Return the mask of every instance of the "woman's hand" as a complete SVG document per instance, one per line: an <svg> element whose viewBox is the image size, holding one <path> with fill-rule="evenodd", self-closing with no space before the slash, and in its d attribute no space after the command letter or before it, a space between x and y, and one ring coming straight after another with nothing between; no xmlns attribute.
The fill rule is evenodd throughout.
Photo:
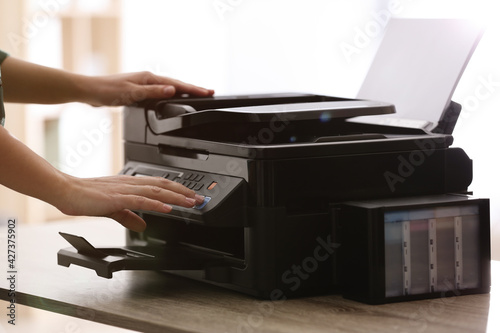
<svg viewBox="0 0 500 333"><path fill-rule="evenodd" d="M146 225L142 219L130 210L142 210L169 213L172 209L171 205L192 207L203 202L203 197L179 184L162 178L148 177L116 176L88 179L75 178L59 171L12 136L0 125L0 184L19 192L42 200L53 205L67 215L109 216L131 230L142 231ZM142 72L109 76L94 77L76 74L30 63L9 56L2 64L2 78L5 100L11 102L52 104L71 102L84 102L95 106L108 105L112 106L125 105L151 98L168 98L178 94L187 94L204 97L213 95L213 90L206 89L169 78L158 76L148 72Z"/></svg>
<svg viewBox="0 0 500 333"><path fill-rule="evenodd" d="M130 210L139 210L154 211L160 213L169 213L172 209L171 205L176 205L184 207L192 207L203 202L204 198L178 183L158 177L114 176L88 179L78 178L66 174L56 169L45 160L36 154L18 140L9 134L6 129L0 126L0 150L2 161L0 165L0 183L16 191L39 199L51 204L66 214L73 215L102 216L112 218L131 230L142 231L146 226L145 222Z"/></svg>
<svg viewBox="0 0 500 333"><path fill-rule="evenodd" d="M138 177L123 175L88 179L75 178L68 175L66 193L53 203L66 215L80 215L109 217L115 220L127 228L139 232L144 230L146 226L144 220L130 210L137 210L152 211L160 213L169 213L173 209L170 204L190 208L203 202L204 198L193 191L175 182L159 177Z"/></svg>
<svg viewBox="0 0 500 333"><path fill-rule="evenodd" d="M81 86L81 90L87 92L83 94L82 101L93 106L101 106L105 105L110 106L129 105L133 103L147 99L171 98L176 94L188 94L193 96L206 97L214 95L214 91L190 84L174 79L166 77L158 76L149 72L138 72L98 77L86 77L79 83L87 86Z"/></svg>

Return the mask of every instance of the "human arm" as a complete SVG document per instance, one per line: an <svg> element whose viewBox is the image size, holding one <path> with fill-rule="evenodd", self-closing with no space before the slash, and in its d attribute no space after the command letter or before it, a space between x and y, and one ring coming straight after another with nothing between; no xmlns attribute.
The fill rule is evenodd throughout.
<svg viewBox="0 0 500 333"><path fill-rule="evenodd" d="M81 102L96 106L114 106L125 105L149 98L169 98L176 94L187 94L204 97L213 95L214 91L166 77L158 76L148 72L141 72L104 76L86 76L31 63L9 56L2 62L2 77L4 85L4 98L6 102L21 103L54 104L73 102Z"/></svg>
<svg viewBox="0 0 500 333"><path fill-rule="evenodd" d="M145 221L129 210L148 210L163 213L169 213L172 209L171 204L186 207L191 207L202 202L203 198L179 184L159 177L148 177L114 176L88 179L76 178L63 173L55 168L42 158L33 152L29 148L9 134L7 130L0 126L0 183L16 191L39 199L53 205L65 214L72 215L102 216L112 218L126 227L135 231L142 231L146 226Z"/></svg>

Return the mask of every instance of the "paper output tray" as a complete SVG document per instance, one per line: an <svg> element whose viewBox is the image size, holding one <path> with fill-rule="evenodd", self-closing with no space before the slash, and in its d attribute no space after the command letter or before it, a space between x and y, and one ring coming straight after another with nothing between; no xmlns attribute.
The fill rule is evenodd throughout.
<svg viewBox="0 0 500 333"><path fill-rule="evenodd" d="M180 246L170 247L162 246L129 246L118 248L96 248L82 237L60 232L60 235L75 247L61 249L58 253L58 264L62 266L68 267L72 264L95 270L98 276L106 278L112 278L113 272L124 270L205 270L209 268L214 268L227 267L235 263L229 258L204 253L202 254Z"/></svg>

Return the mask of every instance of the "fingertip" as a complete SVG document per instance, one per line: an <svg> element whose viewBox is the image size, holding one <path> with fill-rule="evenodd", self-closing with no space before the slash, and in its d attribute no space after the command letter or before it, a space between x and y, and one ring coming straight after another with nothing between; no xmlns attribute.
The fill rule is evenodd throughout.
<svg viewBox="0 0 500 333"><path fill-rule="evenodd" d="M206 197L198 194L195 194L195 199L197 204L200 204L204 202L205 198Z"/></svg>
<svg viewBox="0 0 500 333"><path fill-rule="evenodd" d="M208 97L213 95L214 94L214 90L210 89L203 88L199 87L197 87L197 91L193 91L193 93L199 96L204 96Z"/></svg>
<svg viewBox="0 0 500 333"><path fill-rule="evenodd" d="M170 213L172 211L173 207L167 204L164 204L163 207L163 211L166 213Z"/></svg>
<svg viewBox="0 0 500 333"><path fill-rule="evenodd" d="M176 91L174 86L167 86L163 89L163 93L165 97L169 98L174 96Z"/></svg>
<svg viewBox="0 0 500 333"><path fill-rule="evenodd" d="M196 204L196 200L192 198L186 197L186 202L188 207L194 207Z"/></svg>

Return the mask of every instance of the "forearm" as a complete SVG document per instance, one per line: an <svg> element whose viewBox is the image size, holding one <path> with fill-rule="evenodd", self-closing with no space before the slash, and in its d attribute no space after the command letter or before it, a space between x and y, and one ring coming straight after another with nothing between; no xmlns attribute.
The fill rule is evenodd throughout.
<svg viewBox="0 0 500 333"><path fill-rule="evenodd" d="M4 98L6 102L19 103L54 104L73 102L84 102L86 93L85 87L90 78L85 76L76 74L31 63L12 57L8 57L2 64L2 76L4 91Z"/></svg>
<svg viewBox="0 0 500 333"><path fill-rule="evenodd" d="M45 201L57 207L61 204L55 200L64 197L65 181L65 175L53 167L46 161L8 133L3 127L0 127L0 183L16 191Z"/></svg>

